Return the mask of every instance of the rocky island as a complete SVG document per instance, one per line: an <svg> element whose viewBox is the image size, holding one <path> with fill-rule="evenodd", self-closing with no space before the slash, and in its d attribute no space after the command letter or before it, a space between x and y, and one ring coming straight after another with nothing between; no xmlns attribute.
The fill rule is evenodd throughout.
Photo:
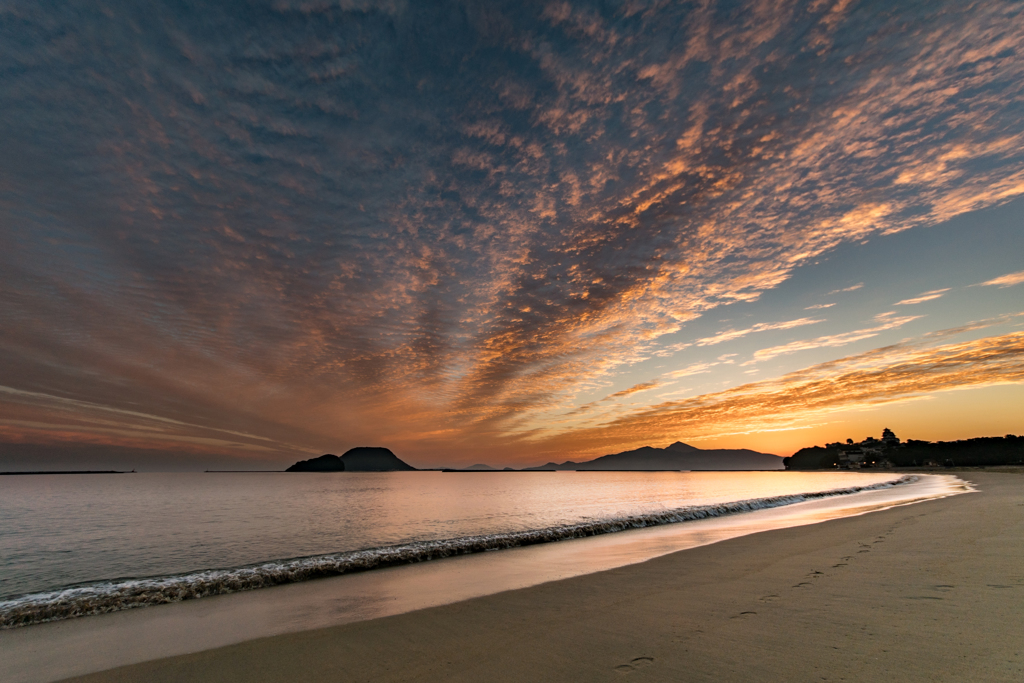
<svg viewBox="0 0 1024 683"><path fill-rule="evenodd" d="M333 454L325 454L316 458L300 461L285 470L287 472L374 472L397 471L415 471L416 469L395 456L389 449L381 447L357 447L349 450L339 457Z"/></svg>

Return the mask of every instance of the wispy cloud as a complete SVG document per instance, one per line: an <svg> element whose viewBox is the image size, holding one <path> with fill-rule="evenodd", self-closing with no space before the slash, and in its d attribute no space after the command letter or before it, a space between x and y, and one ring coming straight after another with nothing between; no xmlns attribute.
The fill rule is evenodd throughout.
<svg viewBox="0 0 1024 683"><path fill-rule="evenodd" d="M808 306L803 310L812 310L823 309L832 307L836 305L835 303L828 303L826 304L819 304Z"/></svg>
<svg viewBox="0 0 1024 683"><path fill-rule="evenodd" d="M699 339L695 343L699 346L708 346L738 339L753 333L776 330L783 330L825 322L821 319L802 318L783 322L769 323L760 323L748 328L737 330L728 330L713 336Z"/></svg>
<svg viewBox="0 0 1024 683"><path fill-rule="evenodd" d="M628 364L812 320L767 323L696 340L686 337L687 323L736 302L753 302L838 246L939 222L1024 195L1024 137L1018 108L1024 93L1024 15L1011 3L857 3L788 2L611 4L603 6L473 3L316 3L282 0L255 12L203 1L186 13L173 3L130 4L109 15L29 0L10 2L15 22L0 22L6 67L0 74L0 360L9 386L317 449L377 442L381 433L419 454L449 453L452 443L504 443L563 410L572 397L606 384ZM98 412L68 406L85 434Z"/></svg>
<svg viewBox="0 0 1024 683"><path fill-rule="evenodd" d="M753 354L753 359L744 364L766 361L778 356L812 349L836 347L874 337L882 332L896 328L918 319L923 316L910 316L894 317L890 312L876 317L877 325L844 333L823 336L812 339L798 341L759 350Z"/></svg>
<svg viewBox="0 0 1024 683"><path fill-rule="evenodd" d="M864 283L863 282L844 288L836 289L831 291L826 295L832 295L840 293L844 293L858 290L864 287Z"/></svg>
<svg viewBox="0 0 1024 683"><path fill-rule="evenodd" d="M256 434L236 431L215 426L185 422L160 416L70 398L0 386L0 403L4 408L0 423L0 433L6 441L14 443L61 443L103 444L139 448L167 448L203 452L268 453L283 452L303 452L305 448Z"/></svg>
<svg viewBox="0 0 1024 683"><path fill-rule="evenodd" d="M892 305L913 305L941 298L946 292L950 291L949 287L944 289L936 290L925 292L916 297L899 301Z"/></svg>
<svg viewBox="0 0 1024 683"><path fill-rule="evenodd" d="M660 382L656 380L641 383L620 391L614 393L601 400L604 401L609 401L630 396L634 394L651 390L660 386Z"/></svg>
<svg viewBox="0 0 1024 683"><path fill-rule="evenodd" d="M1024 283L1024 271L1013 273L1001 276L972 286L997 286L1001 288L1005 288L1019 284Z"/></svg>
<svg viewBox="0 0 1024 683"><path fill-rule="evenodd" d="M666 373L665 377L675 379L709 372L711 368L721 364L719 362L703 362L696 363L674 371Z"/></svg>
<svg viewBox="0 0 1024 683"><path fill-rule="evenodd" d="M725 391L659 404L644 410L619 417L604 425L550 438L549 448L556 444L592 453L609 452L633 445L689 436L716 436L738 430L745 433L783 428L801 420L845 410L876 406L943 391L1024 381L1024 332L1014 333L930 348L923 340L894 345L814 366L775 379L746 384Z"/></svg>

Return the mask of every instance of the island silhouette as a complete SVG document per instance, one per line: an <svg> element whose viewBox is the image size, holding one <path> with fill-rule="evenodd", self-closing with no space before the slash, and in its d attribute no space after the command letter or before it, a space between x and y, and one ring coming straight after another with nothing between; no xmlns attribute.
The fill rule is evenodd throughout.
<svg viewBox="0 0 1024 683"><path fill-rule="evenodd" d="M711 470L783 470L783 459L778 456L746 449L702 449L680 442L676 442L664 448L645 446L634 450L602 456L592 460L579 462L569 461L525 468L517 471L548 471L555 470L602 471ZM381 447L355 447L341 456L329 454L298 462L288 468L286 472L363 472L414 471L418 470L400 459L389 449ZM480 463L464 469L447 469L443 471L483 472L516 471L507 467L502 470Z"/></svg>
<svg viewBox="0 0 1024 683"><path fill-rule="evenodd" d="M397 471L412 471L417 470L398 458L390 449L382 447L356 447L347 451L340 457L333 454L325 454L316 458L300 461L285 470L287 472L374 472Z"/></svg>

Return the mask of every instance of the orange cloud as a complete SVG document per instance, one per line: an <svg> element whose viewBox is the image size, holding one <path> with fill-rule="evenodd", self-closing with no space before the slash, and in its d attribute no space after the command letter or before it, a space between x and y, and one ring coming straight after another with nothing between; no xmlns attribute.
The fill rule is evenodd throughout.
<svg viewBox="0 0 1024 683"><path fill-rule="evenodd" d="M662 441L727 434L737 430L747 433L783 428L795 422L836 412L906 400L933 392L1000 384L1024 382L1024 333L1019 332L930 348L923 342L899 344L817 365L775 379L747 384L724 391L656 405L617 418L601 426L549 436L532 444L545 450L595 454Z"/></svg>
<svg viewBox="0 0 1024 683"><path fill-rule="evenodd" d="M631 387L612 394L601 400L607 401L625 397L641 392L648 391L658 387L660 383L656 380L635 385Z"/></svg>
<svg viewBox="0 0 1024 683"><path fill-rule="evenodd" d="M789 321L773 323L760 323L748 328L740 330L729 330L710 337L699 339L695 342L698 346L704 346L713 345L740 338L752 333L775 330L784 330L824 322L823 319L802 318Z"/></svg>
<svg viewBox="0 0 1024 683"><path fill-rule="evenodd" d="M941 298L946 292L950 291L948 287L945 289L935 290L923 293L916 297L899 301L892 305L912 305Z"/></svg>
<svg viewBox="0 0 1024 683"><path fill-rule="evenodd" d="M672 379L677 379L688 376L709 372L711 368L720 364L720 362L699 362L665 374L665 376Z"/></svg>
<svg viewBox="0 0 1024 683"><path fill-rule="evenodd" d="M973 286L997 286L1001 288L1005 288L1019 284L1024 283L1024 271L1013 273L1001 276Z"/></svg>
<svg viewBox="0 0 1024 683"><path fill-rule="evenodd" d="M430 456L534 434L626 365L759 332L816 324L805 318L664 343L692 321L733 302L752 302L839 245L938 222L1024 195L1024 139L1018 109L1024 87L1024 15L1001 3L894 6L893 12L851 14L852 2L751 2L735 13L711 3L625 3L594 12L558 1L511 19L492 3L457 22L429 3L414 12L392 11L385 31L372 13L347 13L343 24L366 39L354 43L336 31L338 8L321 7L296 23L255 12L243 32L266 39L183 43L171 35L119 46L152 67L145 72L120 69L72 40L54 46L38 37L62 31L134 36L130 14L99 20L58 12L26 15L26 38L0 97L11 151L0 159L0 317L0 348L6 383L24 392L1 397L8 428L57 433L86 432L183 444L196 439L228 449L309 450L372 442L381 434ZM914 318L885 319L865 329L762 349L753 360L863 340ZM444 37L393 47L394 36L415 35L429 23ZM668 374L674 379L708 370L707 361ZM1001 287L1021 283L1013 273L982 284Z"/></svg>
<svg viewBox="0 0 1024 683"><path fill-rule="evenodd" d="M877 318L882 324L872 327L839 334L823 336L812 339L792 342L759 350L753 354L753 359L743 365L769 360L778 356L811 349L837 347L876 336L883 331L894 329L919 318L922 316L906 316L893 318L886 314Z"/></svg>

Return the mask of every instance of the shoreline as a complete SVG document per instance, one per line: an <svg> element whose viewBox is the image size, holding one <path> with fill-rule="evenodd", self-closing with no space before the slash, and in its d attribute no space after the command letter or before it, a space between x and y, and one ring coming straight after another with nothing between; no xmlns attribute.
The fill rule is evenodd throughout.
<svg viewBox="0 0 1024 683"><path fill-rule="evenodd" d="M117 666L247 642L266 636L280 637L314 628L357 622L424 609L568 578L594 576L593 572L627 570L652 558L770 529L798 525L814 525L822 520L905 504L923 496L954 495L945 483L954 477L930 477L931 489L921 484L911 497L903 486L667 526L441 560L160 606L0 631L0 648L8 652L5 681L49 681ZM62 651L64 660L49 658L49 651Z"/></svg>
<svg viewBox="0 0 1024 683"><path fill-rule="evenodd" d="M918 475L902 475L889 481L816 491L683 507L634 515L571 523L559 526L425 541L319 555L273 560L231 568L199 570L182 574L95 582L44 592L32 593L0 601L0 631L58 621L256 590L355 573L498 550L503 550L716 518L871 492L911 486L922 481Z"/></svg>
<svg viewBox="0 0 1024 683"><path fill-rule="evenodd" d="M621 680L620 675L637 673L645 680L987 680L1020 680L1024 671L1024 572L1024 476L1015 473L961 472L979 491L811 525L742 536L616 569L368 621L254 640L221 648L133 665L73 679L85 683L111 683L133 680L286 681L300 676L308 681L489 680Z"/></svg>

